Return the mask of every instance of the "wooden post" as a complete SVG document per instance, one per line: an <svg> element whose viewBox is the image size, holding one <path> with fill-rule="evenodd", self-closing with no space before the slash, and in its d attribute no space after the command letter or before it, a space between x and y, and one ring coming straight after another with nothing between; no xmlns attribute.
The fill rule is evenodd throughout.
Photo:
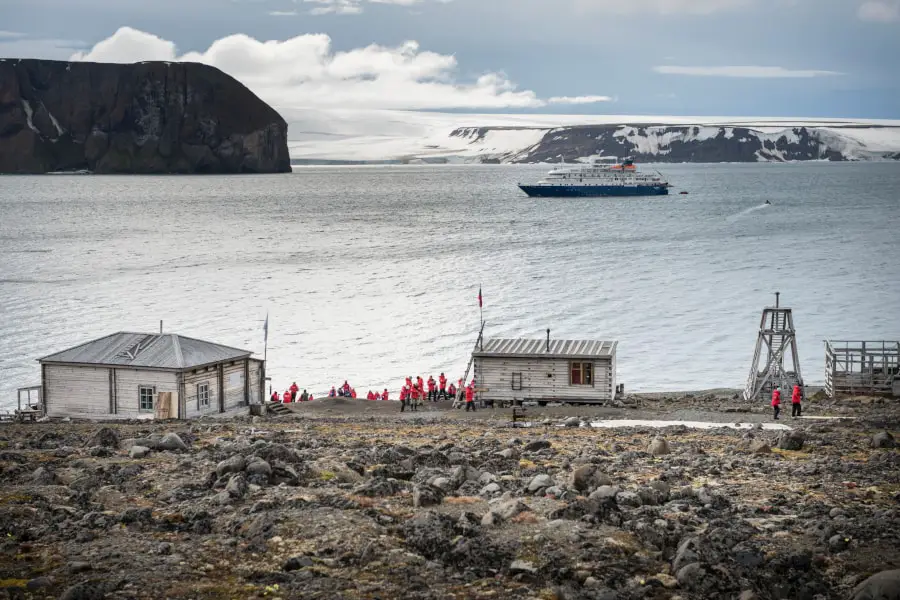
<svg viewBox="0 0 900 600"><path fill-rule="evenodd" d="M218 386L219 390L218 397L219 412L221 413L225 412L225 392L224 369L224 363L220 362L217 366L218 374Z"/></svg>

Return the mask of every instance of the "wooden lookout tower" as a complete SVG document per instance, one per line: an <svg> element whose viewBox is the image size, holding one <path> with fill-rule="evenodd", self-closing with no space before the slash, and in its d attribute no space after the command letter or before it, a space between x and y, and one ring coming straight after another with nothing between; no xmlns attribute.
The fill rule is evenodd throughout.
<svg viewBox="0 0 900 600"><path fill-rule="evenodd" d="M770 397L773 389L777 386L784 392L792 389L794 385L799 385L802 393L803 385L791 308L780 307L780 293L776 291L776 302L774 307L766 307L763 311L753 360L743 397L748 401ZM789 358L789 365L785 365L785 357ZM765 358L765 363L760 366L761 358Z"/></svg>

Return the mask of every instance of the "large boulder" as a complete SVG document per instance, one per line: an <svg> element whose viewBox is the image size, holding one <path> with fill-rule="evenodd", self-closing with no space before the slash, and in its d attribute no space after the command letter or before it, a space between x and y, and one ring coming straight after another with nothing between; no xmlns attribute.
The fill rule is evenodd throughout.
<svg viewBox="0 0 900 600"><path fill-rule="evenodd" d="M437 505L441 503L445 494L441 489L424 484L414 486L413 493L413 504L415 508L420 508Z"/></svg>
<svg viewBox="0 0 900 600"><path fill-rule="evenodd" d="M583 465L573 470L570 480L570 486L577 491L588 493L603 485L612 485L612 479L596 465Z"/></svg>
<svg viewBox="0 0 900 600"><path fill-rule="evenodd" d="M159 450L178 451L187 451L188 447L178 434L174 433L166 433L159 441L157 447Z"/></svg>
<svg viewBox="0 0 900 600"><path fill-rule="evenodd" d="M896 444L893 436L887 431L876 433L872 438L870 444L871 448L894 448Z"/></svg>
<svg viewBox="0 0 900 600"><path fill-rule="evenodd" d="M850 600L900 600L900 569L890 570L882 571L871 576L859 584L852 592L850 596Z"/></svg>
<svg viewBox="0 0 900 600"><path fill-rule="evenodd" d="M805 441L805 436L803 432L798 430L794 430L790 431L785 431L780 434L778 438L778 448L783 450L798 451L802 449Z"/></svg>
<svg viewBox="0 0 900 600"><path fill-rule="evenodd" d="M664 438L660 437L656 437L650 444L648 448L648 453L654 456L660 456L665 455L670 453L669 443Z"/></svg>
<svg viewBox="0 0 900 600"><path fill-rule="evenodd" d="M116 449L119 447L120 439L118 433L114 430L108 427L102 427L89 438L85 445L87 447L95 447L97 446Z"/></svg>

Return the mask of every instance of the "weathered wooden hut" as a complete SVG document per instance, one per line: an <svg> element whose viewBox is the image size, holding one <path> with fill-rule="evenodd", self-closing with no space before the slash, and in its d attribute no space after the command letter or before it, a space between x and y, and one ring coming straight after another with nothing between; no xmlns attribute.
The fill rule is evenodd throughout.
<svg viewBox="0 0 900 600"><path fill-rule="evenodd" d="M900 341L837 341L831 340L825 342L826 351L825 362L826 392L831 398L849 395L875 395L900 397Z"/></svg>
<svg viewBox="0 0 900 600"><path fill-rule="evenodd" d="M550 340L548 331L548 339L487 339L473 351L474 371L480 399L486 402L502 402L518 404L525 401L543 404L549 402L598 403L613 400L616 393L616 341L568 340Z"/></svg>
<svg viewBox="0 0 900 600"><path fill-rule="evenodd" d="M41 397L44 414L55 417L103 418L187 418L213 413L220 413L244 405L261 403L265 397L264 362L251 357L252 352L175 334L153 334L118 332L39 359L42 374Z"/></svg>

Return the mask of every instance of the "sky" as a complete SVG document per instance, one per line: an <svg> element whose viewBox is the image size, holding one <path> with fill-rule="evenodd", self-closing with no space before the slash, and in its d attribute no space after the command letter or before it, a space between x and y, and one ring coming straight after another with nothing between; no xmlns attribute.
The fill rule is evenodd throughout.
<svg viewBox="0 0 900 600"><path fill-rule="evenodd" d="M486 113L534 113L785 117L900 118L900 0L153 0L0 0L0 56L127 62L143 60L189 60L210 63L231 74L280 110L375 109Z"/></svg>

